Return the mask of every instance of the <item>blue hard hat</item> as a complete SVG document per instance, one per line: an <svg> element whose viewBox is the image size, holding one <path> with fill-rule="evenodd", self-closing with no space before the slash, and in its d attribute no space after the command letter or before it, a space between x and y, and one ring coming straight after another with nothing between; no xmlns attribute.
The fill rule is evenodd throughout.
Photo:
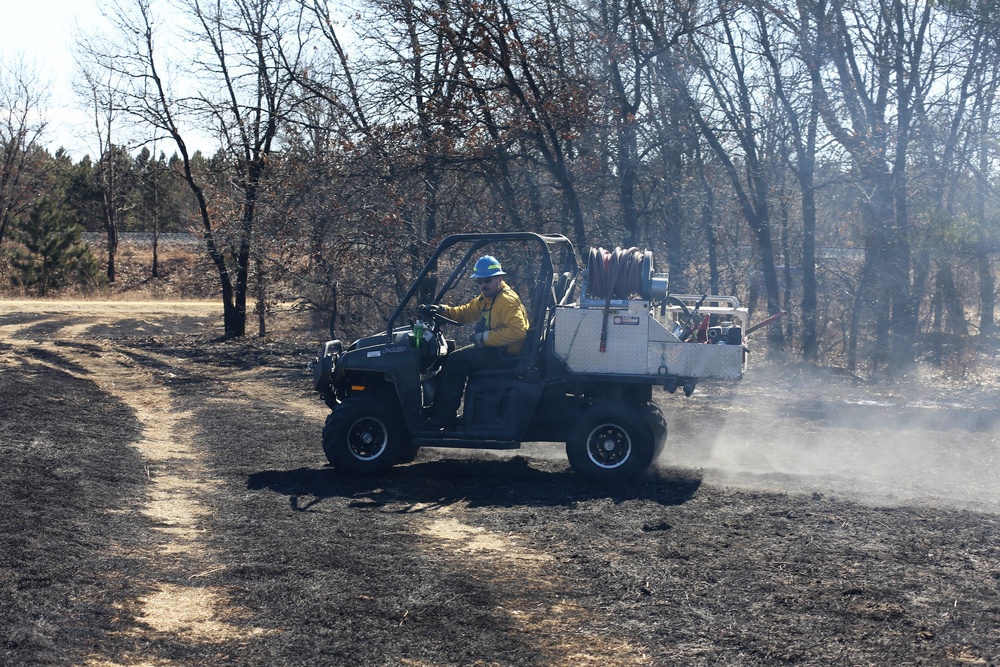
<svg viewBox="0 0 1000 667"><path fill-rule="evenodd" d="M471 276L472 279L489 278L496 276L502 276L507 274L502 269L500 262L493 256L486 255L477 260L474 271Z"/></svg>

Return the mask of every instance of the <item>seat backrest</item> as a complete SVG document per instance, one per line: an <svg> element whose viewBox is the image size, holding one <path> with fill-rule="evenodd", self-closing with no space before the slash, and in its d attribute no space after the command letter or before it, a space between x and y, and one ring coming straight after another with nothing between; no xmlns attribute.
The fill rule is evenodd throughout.
<svg viewBox="0 0 1000 667"><path fill-rule="evenodd" d="M558 274L554 274L553 283L553 296L555 304L562 304L564 299L567 295L567 293L574 286L572 280L572 275L569 271Z"/></svg>
<svg viewBox="0 0 1000 667"><path fill-rule="evenodd" d="M565 290L569 282L569 274L562 275L554 273L551 281L547 284L543 281L539 283L533 295L533 303L545 303L545 308L541 310L540 321L529 321L529 327L518 363L515 369L515 375L520 378L525 377L530 374L539 375L540 365L545 356L544 349L552 323L555 307L562 297L557 296L559 289Z"/></svg>

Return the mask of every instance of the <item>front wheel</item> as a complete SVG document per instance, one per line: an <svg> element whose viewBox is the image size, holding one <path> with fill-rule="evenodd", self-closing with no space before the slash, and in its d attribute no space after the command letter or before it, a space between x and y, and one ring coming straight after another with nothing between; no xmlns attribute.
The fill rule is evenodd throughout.
<svg viewBox="0 0 1000 667"><path fill-rule="evenodd" d="M323 449L331 465L338 470L364 475L377 474L404 460L411 448L412 440L391 399L382 396L362 394L350 397L336 407L328 417L323 432Z"/></svg>
<svg viewBox="0 0 1000 667"><path fill-rule="evenodd" d="M642 473L650 466L656 452L653 429L643 413L631 407L618 404L602 403L593 405L577 422L568 433L566 445L567 456L571 465L578 473L592 479L603 480L613 480L630 478Z"/></svg>

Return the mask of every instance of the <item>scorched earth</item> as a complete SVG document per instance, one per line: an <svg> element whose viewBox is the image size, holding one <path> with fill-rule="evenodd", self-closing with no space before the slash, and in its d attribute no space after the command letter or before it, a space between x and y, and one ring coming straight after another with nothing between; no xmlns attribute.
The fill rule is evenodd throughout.
<svg viewBox="0 0 1000 667"><path fill-rule="evenodd" d="M587 484L570 471L559 445L532 444L508 454L423 449L415 462L373 479L346 478L327 468L318 439L327 410L313 393L305 367L317 341L295 337L222 343L215 302L0 302L0 505L0 664L457 666L516 665L995 665L1000 658L1000 508L996 371L952 383L928 372L888 386L801 367L753 364L742 383L702 384L691 398L656 392L669 422L668 446L652 475L619 488Z"/></svg>

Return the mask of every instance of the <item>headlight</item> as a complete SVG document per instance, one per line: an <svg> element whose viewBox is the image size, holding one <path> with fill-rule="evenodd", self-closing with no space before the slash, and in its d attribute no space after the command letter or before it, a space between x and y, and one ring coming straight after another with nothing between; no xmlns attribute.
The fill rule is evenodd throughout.
<svg viewBox="0 0 1000 667"><path fill-rule="evenodd" d="M312 369L314 384L314 391L321 393L325 393L329 388L333 373L337 357L325 356L315 359L311 365Z"/></svg>
<svg viewBox="0 0 1000 667"><path fill-rule="evenodd" d="M341 341L337 340L331 340L322 345L319 352L320 356L313 360L310 366L313 375L314 385L314 390L320 393L326 393L329 389L333 374L334 369L343 349Z"/></svg>

